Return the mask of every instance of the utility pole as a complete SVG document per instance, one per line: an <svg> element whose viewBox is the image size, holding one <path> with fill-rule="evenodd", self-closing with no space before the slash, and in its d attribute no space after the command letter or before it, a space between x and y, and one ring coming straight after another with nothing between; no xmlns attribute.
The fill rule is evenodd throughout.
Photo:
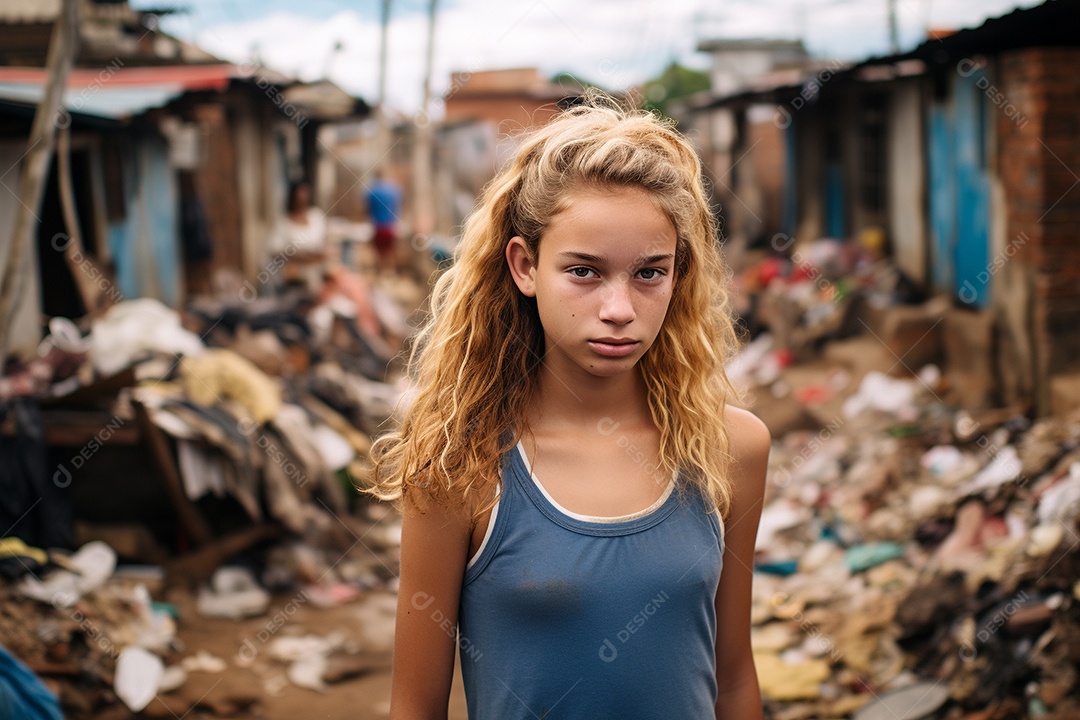
<svg viewBox="0 0 1080 720"><path fill-rule="evenodd" d="M337 58L344 48L344 44L341 40L337 40L329 52L324 63L324 68L322 74L322 78L326 80L330 80L330 76Z"/></svg>
<svg viewBox="0 0 1080 720"><path fill-rule="evenodd" d="M887 7L890 45L891 49L891 54L898 54L900 50L897 17L897 0L887 0Z"/></svg>
<svg viewBox="0 0 1080 720"><path fill-rule="evenodd" d="M54 145L57 126L71 121L70 116L61 111L62 96L75 55L78 36L78 0L62 0L53 28L46 61L46 78L43 96L35 112L19 181L17 206L10 250L0 273L0 364L6 358L12 328L23 293L25 278L32 266L29 261L34 250L36 233L40 222L37 212L40 206Z"/></svg>
<svg viewBox="0 0 1080 720"><path fill-rule="evenodd" d="M434 229L435 222L434 199L434 183L432 165L432 157L434 146L434 132L432 120L430 116L431 85L433 70L435 33L438 0L429 0L429 11L426 55L421 106L414 121L415 139L413 150L413 201L414 231L419 234L430 234Z"/></svg>
<svg viewBox="0 0 1080 720"><path fill-rule="evenodd" d="M391 4L391 0L382 0L381 13L380 48L379 55L378 98L376 112L376 146L375 151L376 165L380 165L389 145L388 119L386 113L386 93L388 42L388 32Z"/></svg>

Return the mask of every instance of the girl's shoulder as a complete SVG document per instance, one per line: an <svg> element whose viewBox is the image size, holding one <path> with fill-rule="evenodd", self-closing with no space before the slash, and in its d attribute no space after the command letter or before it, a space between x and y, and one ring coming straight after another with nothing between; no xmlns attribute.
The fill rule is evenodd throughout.
<svg viewBox="0 0 1080 720"><path fill-rule="evenodd" d="M748 410L728 405L725 409L725 426L728 436L729 452L737 465L744 465L763 461L768 455L772 440L771 432L761 419Z"/></svg>
<svg viewBox="0 0 1080 720"><path fill-rule="evenodd" d="M727 406L725 410L725 426L728 435L729 449L734 465L733 469L738 481L733 483L732 504L728 515L740 518L752 509L760 506L764 498L769 453L772 439L770 431L763 421L748 410Z"/></svg>

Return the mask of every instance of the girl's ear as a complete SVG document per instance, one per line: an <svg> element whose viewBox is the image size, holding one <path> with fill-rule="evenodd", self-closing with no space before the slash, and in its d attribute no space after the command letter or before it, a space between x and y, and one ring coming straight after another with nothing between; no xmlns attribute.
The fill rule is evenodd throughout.
<svg viewBox="0 0 1080 720"><path fill-rule="evenodd" d="M515 283L524 296L535 297L536 293L536 273L535 260L532 256L523 238L515 235L507 244L505 253L508 266Z"/></svg>

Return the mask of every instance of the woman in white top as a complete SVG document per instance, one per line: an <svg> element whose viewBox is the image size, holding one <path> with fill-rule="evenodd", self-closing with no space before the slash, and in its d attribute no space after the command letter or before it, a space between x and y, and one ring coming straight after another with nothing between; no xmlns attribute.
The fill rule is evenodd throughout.
<svg viewBox="0 0 1080 720"><path fill-rule="evenodd" d="M311 205L311 186L305 181L299 181L290 187L287 204L287 212L278 224L271 247L276 259L284 264L286 280L299 280L312 290L317 290L322 285L322 276L327 255L327 229L326 216L318 207Z"/></svg>

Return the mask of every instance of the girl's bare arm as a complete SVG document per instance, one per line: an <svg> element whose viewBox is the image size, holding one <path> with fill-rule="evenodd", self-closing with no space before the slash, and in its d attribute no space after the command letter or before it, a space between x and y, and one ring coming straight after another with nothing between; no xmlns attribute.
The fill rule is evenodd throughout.
<svg viewBox="0 0 1080 720"><path fill-rule="evenodd" d="M723 568L716 596L717 628L716 649L718 697L715 713L717 720L761 720L763 712L761 696L750 641L751 594L754 547L762 508L771 435L764 423L751 413L729 406L726 411L731 449L735 462L733 469L733 501L726 524Z"/></svg>
<svg viewBox="0 0 1080 720"><path fill-rule="evenodd" d="M401 571L394 646L390 716L391 720L446 720L456 653L456 633L461 587L469 550L470 524L465 516L428 503L420 513L415 507L406 511L403 519L401 553Z"/></svg>

